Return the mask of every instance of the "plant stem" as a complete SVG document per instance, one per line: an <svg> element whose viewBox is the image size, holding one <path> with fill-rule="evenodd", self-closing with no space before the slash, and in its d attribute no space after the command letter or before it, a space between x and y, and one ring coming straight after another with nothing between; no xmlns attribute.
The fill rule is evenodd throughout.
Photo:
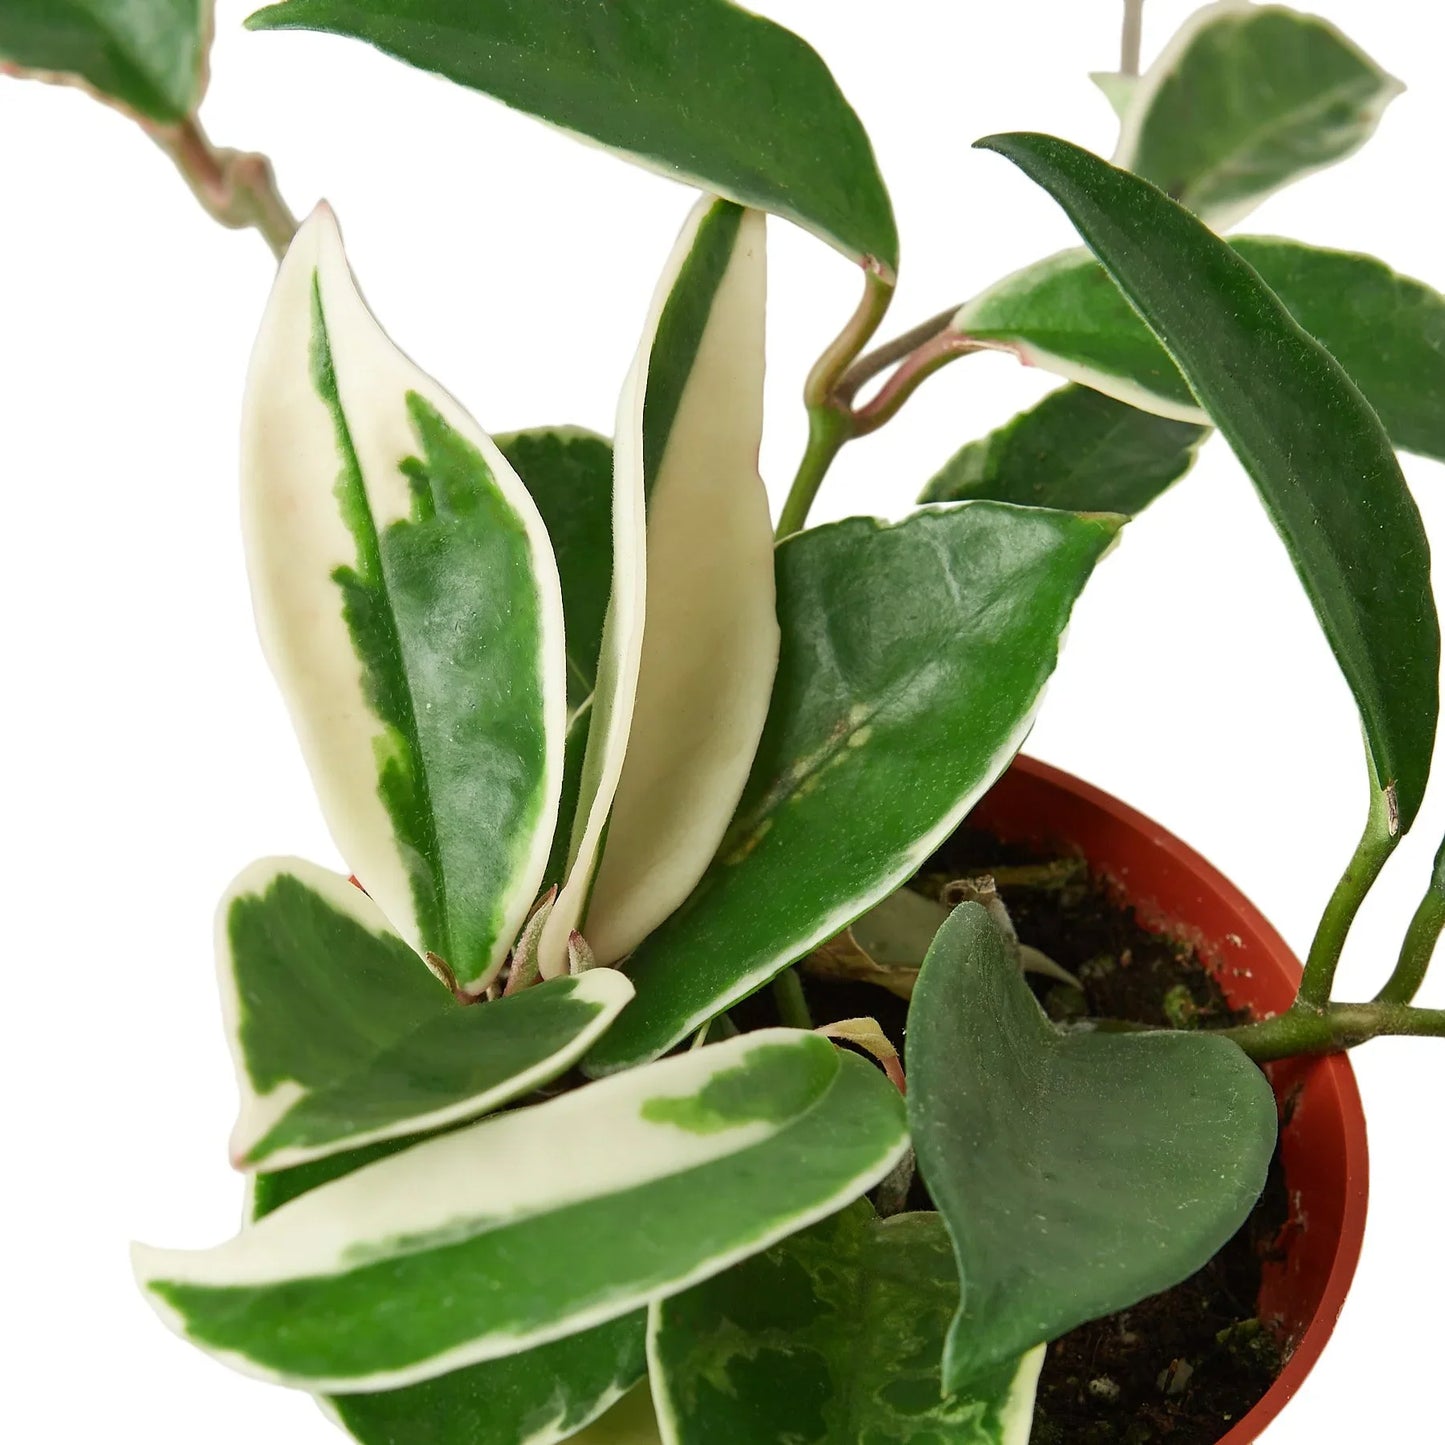
<svg viewBox="0 0 1445 1445"><path fill-rule="evenodd" d="M847 324L814 364L805 383L804 401L810 412L826 405L833 399L839 380L877 330L891 303L897 283L891 272L871 259L865 263L865 286L863 298Z"/></svg>
<svg viewBox="0 0 1445 1445"><path fill-rule="evenodd" d="M1323 1009L1330 1000L1336 971L1350 927L1364 900L1399 839L1398 824L1393 817L1390 790L1376 787L1372 792L1370 812L1362 837L1345 871L1327 903L1311 945L1296 1003L1314 1009Z"/></svg>
<svg viewBox="0 0 1445 1445"><path fill-rule="evenodd" d="M830 404L809 409L809 441L780 515L776 533L777 539L781 540L802 529L822 481L838 452L854 436L852 412Z"/></svg>
<svg viewBox="0 0 1445 1445"><path fill-rule="evenodd" d="M219 223L233 229L254 228L261 234L279 261L297 231L297 221L278 190L270 161L263 155L215 147L194 115L176 126L145 125L148 133L174 163L205 210Z"/></svg>
<svg viewBox="0 0 1445 1445"><path fill-rule="evenodd" d="M1445 843L1434 860L1431 882L1408 927L1395 970L1376 998L1378 1003L1408 1004L1413 1000L1423 983L1441 933L1445 928Z"/></svg>
<svg viewBox="0 0 1445 1445"><path fill-rule="evenodd" d="M1137 78L1140 72L1142 40L1142 21L1144 0L1124 0L1124 13L1121 37L1120 62L1120 74Z"/></svg>
<svg viewBox="0 0 1445 1445"><path fill-rule="evenodd" d="M809 417L809 441L780 515L776 536L780 540L802 529L821 482L838 451L853 436L851 407L837 392L844 373L876 331L888 309L897 283L891 271L870 258L864 265L864 295L846 325L815 362L804 385L804 401Z"/></svg>
<svg viewBox="0 0 1445 1445"><path fill-rule="evenodd" d="M876 430L893 417L923 381L957 357L982 349L964 334L945 330L914 350L899 366L873 399L852 414L852 436L865 436Z"/></svg>
<svg viewBox="0 0 1445 1445"><path fill-rule="evenodd" d="M1332 1003L1323 1008L1297 1006L1276 1017L1217 1031L1221 1036L1232 1039L1253 1059L1260 1063L1298 1055L1331 1053L1351 1048L1379 1036L1422 1036L1445 1037L1445 1011L1378 1002L1359 1004Z"/></svg>
<svg viewBox="0 0 1445 1445"><path fill-rule="evenodd" d="M772 986L775 1001L782 1023L786 1026L810 1031L815 1027L797 969L790 967L775 979Z"/></svg>
<svg viewBox="0 0 1445 1445"><path fill-rule="evenodd" d="M919 346L932 340L948 327L959 308L951 307L859 358L844 374L835 388L835 395L851 405L858 392L868 381L902 360Z"/></svg>

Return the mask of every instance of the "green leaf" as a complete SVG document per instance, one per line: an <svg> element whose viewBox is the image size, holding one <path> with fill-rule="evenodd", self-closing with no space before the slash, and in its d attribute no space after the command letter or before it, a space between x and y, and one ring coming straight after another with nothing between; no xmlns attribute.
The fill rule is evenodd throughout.
<svg viewBox="0 0 1445 1445"><path fill-rule="evenodd" d="M982 906L970 902L957 908L926 958L908 1014L909 1117L920 1170L951 1234L962 1286L962 1302L949 1333L944 1369L946 1386L953 1389L1088 1320L1114 1312L1175 1284L1202 1266L1241 1226L1264 1185L1276 1134L1276 1103L1266 1078L1233 1042L1207 1033L1060 1032L1046 1019L1020 974L1012 952Z"/></svg>
<svg viewBox="0 0 1445 1445"><path fill-rule="evenodd" d="M847 925L910 877L1003 770L1028 731L1075 598L1120 526L1120 519L1025 510L988 502L926 510L893 527L860 517L794 535L777 548L778 608L784 636L772 707L743 799L716 858L688 902L637 949L627 966L639 998L583 1065L601 1074L657 1056Z"/></svg>
<svg viewBox="0 0 1445 1445"><path fill-rule="evenodd" d="M138 1276L164 1319L187 1338L248 1373L318 1391L346 1394L401 1387L601 1325L708 1277L835 1211L884 1177L908 1146L901 1098L875 1067L807 1032L770 1029L699 1050L434 1138L320 1186L209 1252L134 1251Z"/></svg>
<svg viewBox="0 0 1445 1445"><path fill-rule="evenodd" d="M960 450L923 489L921 502L957 501L979 498L1075 511L1104 511L1130 515L1140 512L1189 469L1209 428L1150 414L1082 386L1067 386L1045 397L1037 406Z"/></svg>
<svg viewBox="0 0 1445 1445"><path fill-rule="evenodd" d="M816 52L796 35L725 0L690 0L683 14L672 0L554 0L544 6L533 0L290 0L261 10L247 22L252 28L321 30L361 39L412 65L429 70L702 189L796 222L855 259L897 269L898 241L891 205L864 129Z"/></svg>
<svg viewBox="0 0 1445 1445"><path fill-rule="evenodd" d="M1327 348L1365 394L1397 447L1445 461L1445 411L1437 402L1445 390L1445 298L1419 282L1403 277L1372 257L1305 246L1294 241L1257 237L1231 241L1234 251L1259 274L1300 325ZM1209 420L1178 368L1104 270L1086 251L1075 249L1022 269L964 306L953 325L974 338L1016 352L1023 362L1074 380L1150 412L1199 423Z"/></svg>
<svg viewBox="0 0 1445 1445"><path fill-rule="evenodd" d="M567 1439L590 1439L577 1434L595 1421L600 1432L612 1427L601 1419L646 1375L645 1314L639 1312L533 1349L472 1366L397 1390L328 1397L329 1410L360 1445L551 1445Z"/></svg>
<svg viewBox="0 0 1445 1445"><path fill-rule="evenodd" d="M1383 787L1392 836L1410 828L1423 798L1437 721L1440 639L1429 575L1429 551L1424 529L1381 422L1330 352L1305 332L1251 266L1193 216L1150 184L1068 143L1039 135L1012 135L978 142L1012 160L1057 199L1111 276L1157 336L1245 467L1284 542L1361 711L1376 786Z"/></svg>
<svg viewBox="0 0 1445 1445"><path fill-rule="evenodd" d="M222 905L218 941L223 1001L243 1101L231 1148L238 1167L274 1170L383 1139L419 1133L483 1113L524 1095L563 1073L596 1041L633 995L627 979L609 968L560 979L493 1002L462 1008L393 932L375 904L345 878L297 859L269 859L252 866L233 884Z"/></svg>
<svg viewBox="0 0 1445 1445"><path fill-rule="evenodd" d="M1325 20L1287 8L1226 1L1202 8L1181 28L1141 80L1125 111L1115 163L1149 180L1219 230L1235 224L1275 190L1353 154L1373 134L1386 107L1404 88Z"/></svg>
<svg viewBox="0 0 1445 1445"><path fill-rule="evenodd" d="M605 1413L646 1374L646 1312L638 1312L572 1336L393 1391L328 1397L326 1409L363 1445L554 1445ZM248 1215L253 1222L307 1192L405 1148L411 1141L390 1141L254 1178Z"/></svg>
<svg viewBox="0 0 1445 1445"><path fill-rule="evenodd" d="M570 932L580 928L602 964L621 959L687 896L716 850L742 791L766 715L777 659L771 520L757 461L762 429L765 286L765 219L760 213L707 197L693 211L664 271L618 411L613 531L618 560L572 838L568 878L542 936L542 969L560 972Z"/></svg>
<svg viewBox="0 0 1445 1445"><path fill-rule="evenodd" d="M496 444L523 482L542 516L556 560L560 577L565 618L568 708L573 715L593 693L612 576L611 510L613 462L611 441L577 427L529 429L495 437Z"/></svg>
<svg viewBox="0 0 1445 1445"><path fill-rule="evenodd" d="M366 309L348 269L333 216L323 207L304 226L281 267L253 357L243 417L243 519L253 594L263 644L290 707L327 821L345 859L398 932L464 991L479 994L498 971L536 896L552 841L561 783L566 704L563 610L556 566L538 509L498 449L449 396L396 349Z"/></svg>
<svg viewBox="0 0 1445 1445"><path fill-rule="evenodd" d="M206 55L211 21L209 0L0 0L0 70L13 68L31 76L79 85L151 122L179 124L198 107L206 82Z"/></svg>
<svg viewBox="0 0 1445 1445"><path fill-rule="evenodd" d="M649 1349L654 1399L668 1445L731 1445L764 1438L809 1445L851 1442L886 1445L1028 1445L1042 1348L957 1392L945 1395L940 1372L945 1338L959 1303L959 1286L947 1232L937 1213L902 1214L880 1221L866 1199L691 1290L651 1306Z"/></svg>

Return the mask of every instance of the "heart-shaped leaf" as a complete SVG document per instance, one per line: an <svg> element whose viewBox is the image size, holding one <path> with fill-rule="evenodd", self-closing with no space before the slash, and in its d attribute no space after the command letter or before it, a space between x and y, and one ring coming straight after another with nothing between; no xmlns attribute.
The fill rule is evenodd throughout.
<svg viewBox="0 0 1445 1445"><path fill-rule="evenodd" d="M562 1074L598 1039L633 994L628 980L612 969L597 969L486 1004L462 1007L390 928L376 904L344 878L298 859L269 859L250 867L232 886L221 906L217 940L224 1006L243 1102L231 1145L237 1166L272 1171L383 1139L412 1135L487 1112Z"/></svg>
<svg viewBox="0 0 1445 1445"><path fill-rule="evenodd" d="M852 257L897 268L898 241L891 206L864 129L816 52L796 35L725 0L690 0L682 13L673 0L548 0L285 0L250 17L251 28L321 30L361 39L406 62L441 75L709 192L791 219Z"/></svg>
<svg viewBox="0 0 1445 1445"><path fill-rule="evenodd" d="M1235 252L1254 268L1294 318L1338 360L1375 409L1397 447L1445 461L1445 411L1437 402L1445 390L1445 297L1368 256L1316 248L1277 238L1249 237L1230 241ZM1073 250L1022 269L974 299L959 312L953 325L974 338L1016 352L1020 359L1157 414L1204 424L1209 418L1167 352L1104 270L1086 250Z"/></svg>
<svg viewBox="0 0 1445 1445"><path fill-rule="evenodd" d="M1145 508L1189 469L1209 428L1151 414L1082 386L1066 386L1044 398L1037 406L955 453L919 496L922 502L986 499L1075 511L1105 511L1132 516Z"/></svg>
<svg viewBox="0 0 1445 1445"><path fill-rule="evenodd" d="M1276 1135L1276 1103L1265 1077L1232 1041L1203 1033L1060 1032L1048 1021L1023 980L1012 951L981 905L967 902L954 911L924 962L908 1017L909 1117L920 1170L951 1234L962 1285L962 1302L949 1333L943 1375L951 1390L1088 1320L1122 1309L1189 1276L1223 1246L1247 1216L1264 1184Z"/></svg>
<svg viewBox="0 0 1445 1445"><path fill-rule="evenodd" d="M698 1050L426 1141L316 1188L209 1252L171 1252L136 1248L136 1272L164 1319L188 1338L246 1372L327 1393L369 1392L409 1385L599 1326L710 1276L839 1209L887 1174L908 1146L902 1100L875 1067L807 1032L771 1029Z"/></svg>
<svg viewBox="0 0 1445 1445"><path fill-rule="evenodd" d="M865 1199L693 1289L651 1306L649 1352L653 1396L666 1445L728 1445L763 1439L805 1442L867 1442L873 1445L1028 1445L1041 1348L954 1393L944 1391L941 1366L945 1338L959 1302L959 1285L947 1231L937 1213L902 1214L881 1221Z"/></svg>
<svg viewBox="0 0 1445 1445"><path fill-rule="evenodd" d="M573 715L593 693L612 576L611 520L613 465L611 442L579 427L533 428L495 437L496 444L532 496L545 524L560 576L565 618L568 708Z"/></svg>
<svg viewBox="0 0 1445 1445"><path fill-rule="evenodd" d="M695 208L669 260L619 409L615 450L615 572L565 885L543 933L543 970L561 972L569 934L579 927L603 964L622 958L686 897L715 851L740 796L765 718L777 659L771 522L757 460L761 434L765 287L764 217L726 202L706 198Z"/></svg>
<svg viewBox="0 0 1445 1445"><path fill-rule="evenodd" d="M1367 740L1378 815L1391 838L1408 829L1418 812L1428 777L1437 718L1440 638L1429 573L1429 545L1385 428L1332 354L1302 329L1253 268L1190 213L1147 182L1055 137L1028 134L992 137L977 144L1005 155L1053 195L1169 354L1248 472L1286 547L1358 704Z"/></svg>
<svg viewBox="0 0 1445 1445"><path fill-rule="evenodd" d="M362 1445L541 1445L556 1445L605 1413L646 1374L646 1314L639 1312L518 1354L471 1366L398 1390L328 1397L325 1408ZM247 1217L254 1222L313 1189L408 1147L411 1142L393 1140L253 1178Z"/></svg>
<svg viewBox="0 0 1445 1445"><path fill-rule="evenodd" d="M325 814L345 860L398 932L468 993L480 993L498 970L536 897L551 845L561 783L566 700L562 602L556 566L538 510L499 450L451 398L395 348L366 309L347 266L333 217L322 207L302 229L281 267L253 357L243 417L243 520L253 595L263 644L289 705Z"/></svg>
<svg viewBox="0 0 1445 1445"><path fill-rule="evenodd" d="M1122 113L1123 123L1115 163L1149 180L1219 230L1233 225L1275 190L1352 154L1373 134L1386 107L1404 89L1325 20L1284 7L1223 0L1194 13L1139 82Z"/></svg>
<svg viewBox="0 0 1445 1445"><path fill-rule="evenodd" d="M211 0L5 0L0 6L0 71L12 69L39 78L77 84L147 120L165 125L184 120L199 104L206 80L206 54L211 22Z"/></svg>
<svg viewBox="0 0 1445 1445"><path fill-rule="evenodd" d="M1028 730L1074 601L1122 520L971 503L925 510L893 527L862 517L796 534L777 548L778 607L784 638L772 706L744 796L716 858L689 900L638 948L627 965L639 1000L585 1061L588 1071L609 1072L657 1056L845 926L910 877L1007 765Z"/></svg>

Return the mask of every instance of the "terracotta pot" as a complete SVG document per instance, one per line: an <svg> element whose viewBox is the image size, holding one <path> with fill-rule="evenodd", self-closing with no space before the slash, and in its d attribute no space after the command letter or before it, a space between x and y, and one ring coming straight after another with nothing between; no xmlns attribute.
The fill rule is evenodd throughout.
<svg viewBox="0 0 1445 1445"><path fill-rule="evenodd" d="M1154 822L1097 789L1043 763L1020 757L973 812L970 822L1007 841L1060 845L1086 856L1092 868L1115 885L1146 926L1187 938L1213 970L1231 1004L1266 1015L1283 1011L1292 1001L1302 968L1278 934L1245 897L1203 858ZM1253 1409L1220 1437L1220 1445L1248 1445L1280 1413L1318 1359L1334 1327L1358 1262L1367 1204L1368 1168L1365 1122L1354 1075L1346 1057L1286 1062L1266 1069L1280 1104L1283 1164L1291 1202L1282 1262L1267 1265L1260 1300L1261 1317L1279 1322L1291 1352L1281 1376Z"/></svg>

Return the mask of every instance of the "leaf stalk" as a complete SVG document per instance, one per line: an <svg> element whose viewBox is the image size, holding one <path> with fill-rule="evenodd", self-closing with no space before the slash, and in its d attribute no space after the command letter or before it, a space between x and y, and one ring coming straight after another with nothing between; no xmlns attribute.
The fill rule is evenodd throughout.
<svg viewBox="0 0 1445 1445"><path fill-rule="evenodd" d="M219 223L231 229L253 228L260 233L278 260L284 255L299 226L278 188L271 163L265 155L215 147L194 115L175 126L145 124L146 132L171 159L204 209Z"/></svg>

